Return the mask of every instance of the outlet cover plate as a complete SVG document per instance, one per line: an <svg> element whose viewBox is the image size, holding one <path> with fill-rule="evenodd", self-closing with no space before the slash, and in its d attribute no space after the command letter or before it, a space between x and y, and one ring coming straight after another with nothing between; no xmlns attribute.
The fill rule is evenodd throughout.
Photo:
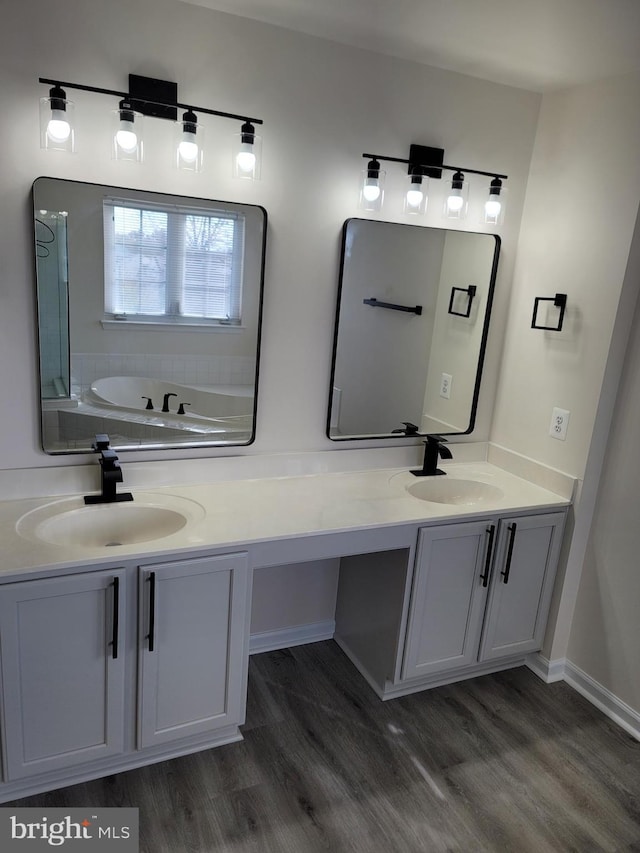
<svg viewBox="0 0 640 853"><path fill-rule="evenodd" d="M451 391L452 379L452 375L446 373L442 373L441 380L440 392L440 396L447 399L450 399Z"/></svg>
<svg viewBox="0 0 640 853"><path fill-rule="evenodd" d="M555 407L554 407L552 411L552 417L549 429L549 434L550 436L559 440L566 440L570 411Z"/></svg>

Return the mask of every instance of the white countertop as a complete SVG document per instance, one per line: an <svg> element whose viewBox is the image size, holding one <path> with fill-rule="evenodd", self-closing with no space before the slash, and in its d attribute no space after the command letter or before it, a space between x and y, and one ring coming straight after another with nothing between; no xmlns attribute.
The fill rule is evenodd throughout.
<svg viewBox="0 0 640 853"><path fill-rule="evenodd" d="M417 481L406 468L238 480L133 491L140 501L152 503L155 495L165 503L172 496L198 504L199 517L169 536L147 542L109 547L88 547L49 544L18 533L16 527L22 516L49 504L65 502L70 508L82 506L82 498L35 498L0 502L0 575L27 574L45 568L68 568L196 551L247 547L253 543L390 526L427 524L518 512L566 507L571 501L486 462L452 462L443 465L449 478L480 481L497 487L505 494L499 499L473 505L453 505L424 501L410 495L404 487Z"/></svg>

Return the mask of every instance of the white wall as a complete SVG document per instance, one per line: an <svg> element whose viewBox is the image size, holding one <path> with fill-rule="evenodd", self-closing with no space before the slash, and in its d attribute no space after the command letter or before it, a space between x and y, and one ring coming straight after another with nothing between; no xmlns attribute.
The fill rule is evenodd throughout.
<svg viewBox="0 0 640 853"><path fill-rule="evenodd" d="M357 197L363 150L406 156L410 142L445 146L447 161L509 173L510 211L505 229L495 320L476 438L487 438L517 232L540 100L535 94L358 50L170 0L15 0L5 5L0 38L3 66L0 107L11 119L0 126L3 155L0 167L4 206L16 215L4 217L0 238L0 387L21 389L0 418L0 469L83 463L83 458L49 458L39 450L32 256L28 190L35 176L45 175L262 204L269 214L263 345L256 444L240 453L336 449L324 435L341 226L346 218L359 215ZM215 143L208 170L200 175L179 173L168 166L172 128L160 121L148 121L158 146L147 143L147 161L140 167L110 161L108 138L110 99L77 92L78 153L71 157L39 150L37 99L47 93L37 76L55 77L115 89L126 88L128 71L177 80L181 97L200 105L253 114L264 119L263 181L252 186L228 178L232 124L212 118L207 127L209 143ZM389 169L387 201L405 176ZM387 209L383 217L403 221L403 214ZM435 203L427 223L440 225Z"/></svg>
<svg viewBox="0 0 640 853"><path fill-rule="evenodd" d="M628 259L640 195L640 111L636 108L640 98L640 75L633 74L547 95L543 98L522 223L491 439L499 444L579 478L584 474L611 336ZM552 296L558 291L568 294L565 328L559 333L530 330L534 296ZM572 412L565 442L550 437L548 432L554 405Z"/></svg>
<svg viewBox="0 0 640 853"><path fill-rule="evenodd" d="M608 631L596 623L587 643L588 623L598 608L607 609L606 600L596 601L594 558L603 536L589 540L604 453L637 290L640 238L634 235L640 197L640 115L636 107L640 97L640 74L631 74L547 95L543 99L518 249L518 253L491 440L581 479L571 521L572 538L565 543L543 654L553 661L566 658L573 619L577 625L570 652L579 656L577 664L596 680L604 675L603 657L610 661ZM568 293L567 328L560 333L529 330L534 296ZM633 595L623 549L608 551L607 563L615 566L617 596ZM566 442L558 441L548 435L552 406L570 409L571 415ZM627 620L612 640L623 660L635 652L636 627ZM604 680L611 690L625 686L621 678ZM583 564L587 575L581 587Z"/></svg>
<svg viewBox="0 0 640 853"><path fill-rule="evenodd" d="M640 430L640 302L636 311L632 334L620 387L613 425L610 433L594 518L589 537L572 624L567 656L571 662L640 713L640 623L639 616L640 594L640 575L638 555L640 551L640 528L638 521L640 470L640 456L637 447Z"/></svg>

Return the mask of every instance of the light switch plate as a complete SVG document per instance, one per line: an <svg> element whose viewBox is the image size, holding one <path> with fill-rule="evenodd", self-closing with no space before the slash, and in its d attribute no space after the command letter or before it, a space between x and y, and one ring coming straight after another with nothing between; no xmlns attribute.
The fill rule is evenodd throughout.
<svg viewBox="0 0 640 853"><path fill-rule="evenodd" d="M549 433L552 437L561 440L566 440L570 411L555 407L552 409L552 416Z"/></svg>

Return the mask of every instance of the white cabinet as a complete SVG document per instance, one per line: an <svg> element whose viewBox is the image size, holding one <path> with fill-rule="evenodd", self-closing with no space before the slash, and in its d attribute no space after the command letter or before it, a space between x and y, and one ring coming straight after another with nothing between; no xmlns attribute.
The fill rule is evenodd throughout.
<svg viewBox="0 0 640 853"><path fill-rule="evenodd" d="M138 744L145 747L208 731L242 721L243 699L242 683L246 593L247 589L247 559L244 553L148 566L140 570L140 590L139 697Z"/></svg>
<svg viewBox="0 0 640 853"><path fill-rule="evenodd" d="M124 747L124 689L125 667L123 619L126 610L124 569L104 571L9 584L0 589L0 641L4 696L4 747L7 778L14 779L68 767L122 753Z"/></svg>
<svg viewBox="0 0 640 853"><path fill-rule="evenodd" d="M403 679L430 676L481 662L527 654L541 648L559 553L565 516L564 511L546 514L443 525L422 529L419 534L415 573L402 672Z"/></svg>
<svg viewBox="0 0 640 853"><path fill-rule="evenodd" d="M84 767L112 758L114 770L144 763L145 748L156 761L164 749L175 754L197 748L194 743L214 744L217 730L224 729L228 741L244 718L244 695L246 684L245 630L248 592L248 560L246 552L141 567L131 566L8 584L0 587L0 661L2 666L5 779L10 782L53 771ZM135 605L126 601L127 588L135 591L134 574L140 578L137 629ZM134 703L124 695L126 686L137 683L138 687L137 718Z"/></svg>
<svg viewBox="0 0 640 853"><path fill-rule="evenodd" d="M500 522L496 556L479 656L479 660L484 661L512 655L527 654L542 647L560 549L565 513L549 513L524 517L503 518Z"/></svg>
<svg viewBox="0 0 640 853"><path fill-rule="evenodd" d="M451 524L422 529L419 533L416 569L405 652L404 678L427 675L470 664L477 660L478 639L482 625L487 594L486 580L482 581L484 564L491 555L488 550L489 526L486 522Z"/></svg>

